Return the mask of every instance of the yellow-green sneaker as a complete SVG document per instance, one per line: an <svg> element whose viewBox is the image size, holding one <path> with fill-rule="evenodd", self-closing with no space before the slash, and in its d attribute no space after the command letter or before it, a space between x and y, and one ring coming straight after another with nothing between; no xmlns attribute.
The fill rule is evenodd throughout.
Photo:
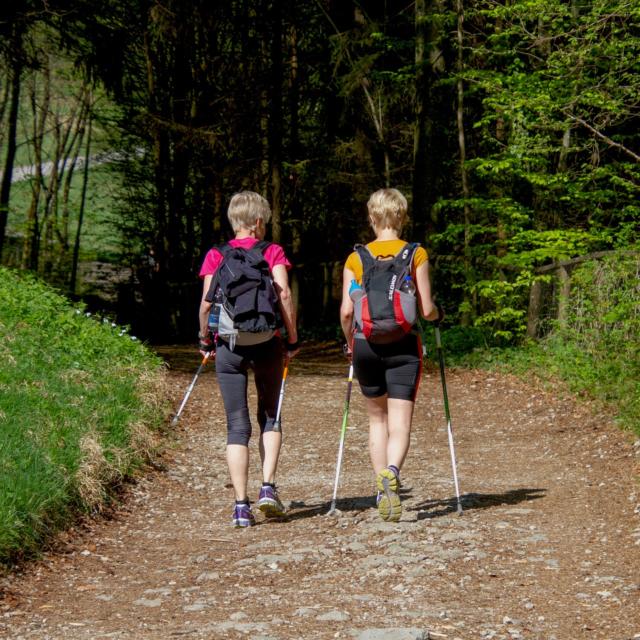
<svg viewBox="0 0 640 640"><path fill-rule="evenodd" d="M397 492L399 488L399 479L396 473L390 468L385 468L376 476L376 483L379 490L379 499L377 499L377 507L382 520L395 522L400 520L402 509L400 498Z"/></svg>

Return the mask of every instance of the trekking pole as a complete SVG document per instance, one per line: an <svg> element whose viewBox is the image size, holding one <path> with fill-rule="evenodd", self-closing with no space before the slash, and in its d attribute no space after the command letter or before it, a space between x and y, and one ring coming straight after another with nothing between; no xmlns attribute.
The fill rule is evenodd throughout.
<svg viewBox="0 0 640 640"><path fill-rule="evenodd" d="M346 398L345 400L342 425L339 446L333 495L330 509L327 513L328 516L335 512L338 486L344 446L348 417L354 370L353 363L351 362L348 373Z"/></svg>
<svg viewBox="0 0 640 640"><path fill-rule="evenodd" d="M455 488L457 500L457 509L458 515L462 515L463 511L461 501L457 473L457 468L450 413L449 408L445 374L444 357L439 326L436 322L434 326L437 351L438 351L441 380L442 385L445 414L447 421L447 428L449 445L453 474Z"/></svg>
<svg viewBox="0 0 640 640"><path fill-rule="evenodd" d="M289 359L288 357L285 357L285 362L283 372L281 385L278 403L277 408L276 417L273 426L273 432L281 432L281 413L284 396L286 381L288 373Z"/></svg>
<svg viewBox="0 0 640 640"><path fill-rule="evenodd" d="M206 353L200 365L197 370L195 375L190 385L189 386L176 414L172 420L171 425L174 426L177 424L183 410L196 383L197 379L202 371L206 365L210 357L215 357L215 352L211 351Z"/></svg>

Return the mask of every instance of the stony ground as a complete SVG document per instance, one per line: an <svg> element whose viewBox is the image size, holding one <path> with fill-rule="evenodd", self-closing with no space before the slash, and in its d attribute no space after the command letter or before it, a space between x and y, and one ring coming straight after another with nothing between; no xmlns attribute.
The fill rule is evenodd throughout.
<svg viewBox="0 0 640 640"><path fill-rule="evenodd" d="M291 514L285 522L264 522L247 531L230 528L232 497L224 458L225 422L213 371L207 371L199 382L161 465L125 491L121 505L108 517L85 523L62 537L51 552L1 581L0 638L80 639L243 638L469 639L626 640L640 637L640 487L638 483L640 444L585 407L507 377L472 371L449 371L448 382L465 515L457 516L438 371L427 371L417 403L411 450L403 472L403 516L399 523L382 523L373 505L373 479L367 456L367 424L359 391L354 390L338 504L339 516L328 516L345 391L346 363L317 349L309 350L291 365L284 414L285 442L278 482ZM172 367L173 403L178 404L198 363L191 352L167 348ZM259 484L258 455L253 441L252 496L257 496Z"/></svg>

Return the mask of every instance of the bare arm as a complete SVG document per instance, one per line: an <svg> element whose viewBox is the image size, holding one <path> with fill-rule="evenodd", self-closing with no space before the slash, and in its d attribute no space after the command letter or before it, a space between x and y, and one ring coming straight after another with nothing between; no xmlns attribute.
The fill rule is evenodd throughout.
<svg viewBox="0 0 640 640"><path fill-rule="evenodd" d="M273 266L272 273L275 287L278 298L279 304L286 330L288 335L287 339L290 344L298 342L296 311L294 307L293 300L290 289L286 267L281 264Z"/></svg>
<svg viewBox="0 0 640 640"><path fill-rule="evenodd" d="M437 320L439 315L437 308L432 299L429 272L429 264L428 261L417 267L415 275L419 309L421 314L424 319L432 321Z"/></svg>
<svg viewBox="0 0 640 640"><path fill-rule="evenodd" d="M353 333L354 304L349 295L349 290L352 280L355 279L355 274L349 269L345 267L343 271L343 285L342 300L340 310L340 319L342 330L345 336L348 347L352 349Z"/></svg>
<svg viewBox="0 0 640 640"><path fill-rule="evenodd" d="M208 336L208 322L209 314L213 303L204 300L209 290L213 276L214 275L206 275L203 280L203 289L199 312L199 336Z"/></svg>

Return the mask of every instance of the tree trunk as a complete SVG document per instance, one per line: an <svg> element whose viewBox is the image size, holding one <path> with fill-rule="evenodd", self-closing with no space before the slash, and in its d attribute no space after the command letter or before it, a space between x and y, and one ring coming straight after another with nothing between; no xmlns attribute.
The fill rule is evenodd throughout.
<svg viewBox="0 0 640 640"><path fill-rule="evenodd" d="M30 207L27 216L23 241L22 268L37 271L39 259L40 233L40 222L39 213L40 199L44 182L42 174L43 152L43 142L49 114L50 92L50 71L47 64L44 69L44 92L40 105L38 98L36 76L33 77L33 86L30 97L33 117L33 139L35 175L32 185L32 195Z"/></svg>
<svg viewBox="0 0 640 640"><path fill-rule="evenodd" d="M290 132L288 156L291 164L295 165L299 158L300 143L299 138L299 109L300 93L298 69L298 39L296 14L295 10L296 4L295 0L290 2L288 10L291 23L288 34L289 54L289 86L288 95ZM298 318L300 323L304 322L303 313L300 307L300 282L298 271L295 266L298 261L302 248L301 220L302 215L297 186L298 177L296 169L293 167L289 169L288 184L290 199L290 220L292 256L294 267L290 273L290 283L294 305L298 313Z"/></svg>
<svg viewBox="0 0 640 640"><path fill-rule="evenodd" d="M323 318L327 318L329 316L330 308L332 285L332 263L326 262L322 264L323 269L322 304L322 314Z"/></svg>
<svg viewBox="0 0 640 640"><path fill-rule="evenodd" d="M271 92L269 122L269 158L272 214L271 231L273 241L279 244L282 240L282 140L283 134L282 111L282 87L283 75L282 52L282 19L281 8L279 2L273 2L272 9L271 73Z"/></svg>
<svg viewBox="0 0 640 640"><path fill-rule="evenodd" d="M269 96L268 87L262 84L260 91L260 131L262 152L262 156L260 164L260 172L259 179L255 182L261 185L262 192L266 197L269 192L269 188L270 166L269 162L270 154L270 131L269 108ZM261 45L262 60L269 60L269 52L266 44L263 38Z"/></svg>
<svg viewBox="0 0 640 640"><path fill-rule="evenodd" d="M2 93L2 97L0 100L0 123L4 123L6 110L9 100L11 93L11 82L4 84ZM5 130L3 126L0 126L0 148L4 148L4 142Z"/></svg>
<svg viewBox="0 0 640 640"><path fill-rule="evenodd" d="M470 293L474 280L472 271L471 256L471 209L469 204L470 194L468 176L466 165L466 143L464 125L464 85L462 75L464 68L463 46L464 42L463 34L464 16L464 9L463 0L456 1L457 20L458 62L457 97L457 119L459 154L461 182L462 189L464 218L464 266L466 286L464 292L464 310L461 316L461 326L469 326L475 313Z"/></svg>
<svg viewBox="0 0 640 640"><path fill-rule="evenodd" d="M542 284L540 280L534 280L531 286L529 297L529 301L527 319L527 328L526 332L528 337L534 339L537 337L542 299Z"/></svg>
<svg viewBox="0 0 640 640"><path fill-rule="evenodd" d="M72 256L71 273L69 284L69 291L73 296L76 291L76 285L78 268L81 233L84 216L89 173L93 116L90 110L88 116L87 132L85 154L85 163L83 169L83 178L80 203L78 214L78 218Z"/></svg>
<svg viewBox="0 0 640 640"><path fill-rule="evenodd" d="M11 80L11 99L7 127L7 149L5 160L4 169L0 186L0 258L1 260L7 223L14 163L17 145L16 140L22 69L22 65L17 62L12 69Z"/></svg>
<svg viewBox="0 0 640 640"><path fill-rule="evenodd" d="M55 245L59 235L59 222L58 211L60 200L60 187L79 134L80 128L75 119L82 120L85 107L85 90L83 86L68 114L58 110L54 113L55 151L52 161L52 169L46 195L42 221L42 225L44 236L44 246L40 246L40 252L43 256L42 270L46 275L53 274L54 266L59 261L60 253ZM49 72L49 62L47 62L47 75Z"/></svg>
<svg viewBox="0 0 640 640"><path fill-rule="evenodd" d="M557 272L560 288L558 299L558 323L561 328L566 328L567 324L568 306L570 291L570 276L565 266L558 266Z"/></svg>
<svg viewBox="0 0 640 640"><path fill-rule="evenodd" d="M435 42L435 32L430 15L435 11L435 0L415 0L415 63L414 130L412 192L413 210L413 235L419 240L435 231L435 222L432 217L432 208L435 201L435 171L433 141L433 127L432 88L434 72L433 63L439 56Z"/></svg>
<svg viewBox="0 0 640 640"><path fill-rule="evenodd" d="M71 136L67 135L68 143L63 151L61 178L62 184L62 194L60 201L62 208L62 214L60 219L56 219L54 228L55 238L58 246L55 257L56 271L63 282L68 270L69 234L69 198L71 190L71 184L80 154L85 132L87 113L89 109L89 92L87 87L83 86L78 98L80 105L77 119ZM73 122L70 122L67 132L72 130Z"/></svg>

